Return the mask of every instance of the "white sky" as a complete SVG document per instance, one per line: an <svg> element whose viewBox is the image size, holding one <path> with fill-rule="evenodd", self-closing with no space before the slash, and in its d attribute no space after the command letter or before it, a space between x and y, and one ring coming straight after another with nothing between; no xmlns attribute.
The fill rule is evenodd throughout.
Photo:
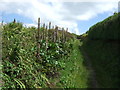
<svg viewBox="0 0 120 90"><path fill-rule="evenodd" d="M77 32L75 33L79 34L81 33L78 27L78 21L85 20L91 20L89 19L93 18L99 14L106 12L111 12L116 8L118 7L118 1L120 0L74 0L74 3L73 0L0 0L0 13L4 12L5 13L14 13L19 14L23 16L25 16L31 19L35 23L31 24L25 24L28 25L33 25L37 24L37 18L40 17L41 19L42 24L43 22L48 23L50 21L53 23L51 24L57 25L61 27L69 28L69 32ZM85 2L87 3L84 3Z"/></svg>

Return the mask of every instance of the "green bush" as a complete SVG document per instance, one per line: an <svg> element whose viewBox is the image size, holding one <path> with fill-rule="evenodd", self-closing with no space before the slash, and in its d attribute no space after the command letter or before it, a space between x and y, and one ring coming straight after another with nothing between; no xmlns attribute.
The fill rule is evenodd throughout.
<svg viewBox="0 0 120 90"><path fill-rule="evenodd" d="M110 40L120 40L120 34L119 36L120 32L120 18L119 20L120 16L119 14L120 14L120 13L119 13L118 13L114 15L109 17L106 19L96 24L89 29L88 34L89 32L88 37L91 39L95 39Z"/></svg>

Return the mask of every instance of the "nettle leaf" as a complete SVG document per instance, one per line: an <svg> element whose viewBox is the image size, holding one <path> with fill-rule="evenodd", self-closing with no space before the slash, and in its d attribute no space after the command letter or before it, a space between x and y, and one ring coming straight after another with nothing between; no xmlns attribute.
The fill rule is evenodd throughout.
<svg viewBox="0 0 120 90"><path fill-rule="evenodd" d="M40 54L44 56L45 54L46 53L42 53Z"/></svg>
<svg viewBox="0 0 120 90"><path fill-rule="evenodd" d="M56 66L58 63L58 61L55 61Z"/></svg>

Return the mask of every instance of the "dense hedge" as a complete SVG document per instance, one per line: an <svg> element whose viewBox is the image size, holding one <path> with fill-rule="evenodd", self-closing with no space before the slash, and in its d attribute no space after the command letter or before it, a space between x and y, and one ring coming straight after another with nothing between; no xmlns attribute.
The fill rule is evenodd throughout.
<svg viewBox="0 0 120 90"><path fill-rule="evenodd" d="M112 16L111 16L104 20L96 24L89 29L88 34L89 32L88 37L91 39L96 39L111 40L120 40L120 13L116 13Z"/></svg>
<svg viewBox="0 0 120 90"><path fill-rule="evenodd" d="M111 16L100 22L99 22L90 28L86 33L88 35L83 38L80 38L83 40L83 44L82 46L88 55L92 63L92 65L96 73L96 77L99 85L99 87L106 88L118 88L120 87L119 85L120 81L119 77L120 69L120 54L119 56L120 50L120 42L119 44L120 38L120 13L116 13L112 16ZM84 35L84 34L80 36L83 37Z"/></svg>

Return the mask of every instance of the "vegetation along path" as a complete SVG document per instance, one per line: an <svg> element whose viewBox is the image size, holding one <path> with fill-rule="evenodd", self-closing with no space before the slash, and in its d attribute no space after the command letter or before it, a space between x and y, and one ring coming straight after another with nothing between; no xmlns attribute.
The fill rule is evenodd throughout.
<svg viewBox="0 0 120 90"><path fill-rule="evenodd" d="M73 87L78 88L98 88L98 84L96 79L96 75L94 69L92 67L91 62L89 57L85 51L82 47L82 42L78 41L80 40L77 40L73 41L72 45L74 46L72 47L73 49L70 55L70 57L64 60L60 60L64 62L61 62L65 64L63 66L65 67L64 70L61 70L60 75L59 81L55 84L58 85L60 87L71 88L75 88ZM56 79L55 80L55 81L59 79L58 78ZM86 64L83 63L85 62ZM80 50L79 48L80 46Z"/></svg>

